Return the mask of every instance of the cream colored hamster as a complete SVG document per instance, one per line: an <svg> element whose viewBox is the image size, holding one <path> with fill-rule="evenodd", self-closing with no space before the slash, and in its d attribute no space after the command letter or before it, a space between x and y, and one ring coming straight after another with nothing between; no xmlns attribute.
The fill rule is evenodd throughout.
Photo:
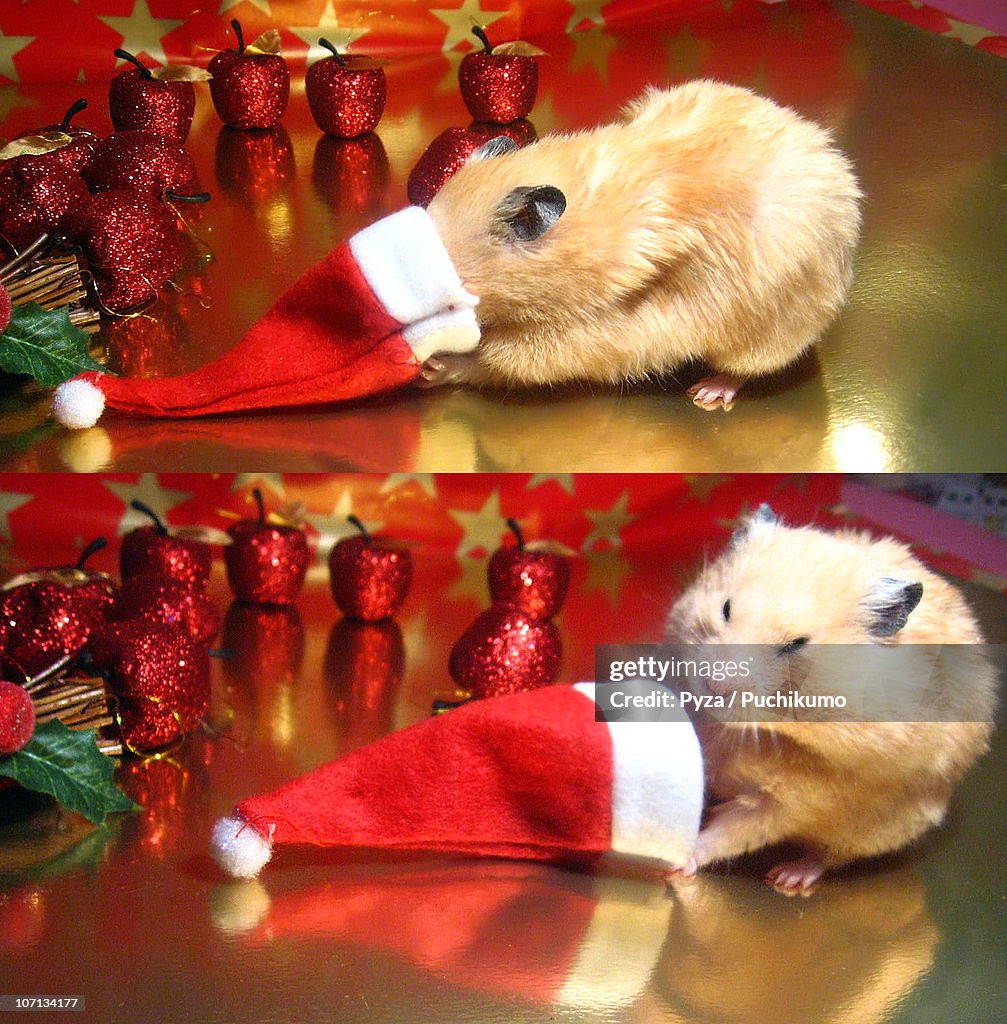
<svg viewBox="0 0 1007 1024"><path fill-rule="evenodd" d="M814 722L802 721L711 725L702 729L710 811L694 857L698 867L785 841L802 846L804 858L775 866L767 879L785 892L808 890L825 869L901 848L944 819L952 789L987 746L995 702L996 674L983 653L979 628L958 591L926 569L901 542L850 531L831 534L811 527L787 528L764 506L740 528L729 550L701 573L675 604L669 618L668 637L680 642L770 645L766 664L754 674L786 671L788 658L821 659L830 656L826 644L957 645L954 679L926 670L911 679L912 692L903 695L910 718L931 715L941 721ZM743 683L773 688L775 680L757 678Z"/></svg>
<svg viewBox="0 0 1007 1024"><path fill-rule="evenodd" d="M430 383L464 382L499 387L549 385L578 380L619 383L659 376L699 359L717 372L689 392L701 407L729 407L745 379L772 373L796 360L834 319L848 292L860 222L860 192L850 165L821 127L745 89L706 80L663 90L652 88L625 109L617 121L590 131L550 135L520 150L490 144L491 159L473 159L446 183L428 207L467 289L477 294L483 338L474 354L430 359L423 374Z"/></svg>

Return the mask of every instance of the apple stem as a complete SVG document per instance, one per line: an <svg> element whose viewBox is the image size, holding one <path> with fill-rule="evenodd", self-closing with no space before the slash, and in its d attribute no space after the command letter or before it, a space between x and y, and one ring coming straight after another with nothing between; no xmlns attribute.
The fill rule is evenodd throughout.
<svg viewBox="0 0 1007 1024"><path fill-rule="evenodd" d="M361 533L367 544L373 543L371 535L361 520L355 515L352 514L347 517L349 522L353 524Z"/></svg>
<svg viewBox="0 0 1007 1024"><path fill-rule="evenodd" d="M236 36L238 43L238 53L240 54L244 53L246 46L241 26L238 20L236 18L231 20L231 26Z"/></svg>
<svg viewBox="0 0 1007 1024"><path fill-rule="evenodd" d="M166 189L164 194L166 198L174 202L183 202L201 204L208 202L211 198L210 194L206 192L197 193L192 195L187 195L179 194L170 189Z"/></svg>
<svg viewBox="0 0 1007 1024"><path fill-rule="evenodd" d="M265 523L265 511L264 502L261 489L257 488L253 488L253 496L258 507L260 525Z"/></svg>
<svg viewBox="0 0 1007 1024"><path fill-rule="evenodd" d="M340 53L332 42L325 38L320 38L317 44L330 51L332 55L341 67L346 67L347 63L344 56Z"/></svg>
<svg viewBox="0 0 1007 1024"><path fill-rule="evenodd" d="M491 54L493 48L486 33L485 27L476 25L472 27L471 31L480 41L483 45L485 52Z"/></svg>
<svg viewBox="0 0 1007 1024"><path fill-rule="evenodd" d="M131 507L141 512L149 517L152 521L158 533L163 536L168 536L169 532L164 523L154 510L139 500L134 499L131 503Z"/></svg>
<svg viewBox="0 0 1007 1024"><path fill-rule="evenodd" d="M76 564L76 569L83 569L85 564L90 557L98 551L106 547L108 542L105 537L97 537L88 544L82 551Z"/></svg>
<svg viewBox="0 0 1007 1024"><path fill-rule="evenodd" d="M519 524L517 520L513 518L507 518L507 524L514 534L517 540L517 545L520 550L523 550L525 545L525 540Z"/></svg>
<svg viewBox="0 0 1007 1024"><path fill-rule="evenodd" d="M60 130L65 131L74 117L88 106L87 100L83 98L79 98L68 109L64 117L59 126Z"/></svg>
<svg viewBox="0 0 1007 1024"><path fill-rule="evenodd" d="M113 51L116 57L134 64L144 78L151 79L152 77L151 71L133 54L120 48L118 48Z"/></svg>

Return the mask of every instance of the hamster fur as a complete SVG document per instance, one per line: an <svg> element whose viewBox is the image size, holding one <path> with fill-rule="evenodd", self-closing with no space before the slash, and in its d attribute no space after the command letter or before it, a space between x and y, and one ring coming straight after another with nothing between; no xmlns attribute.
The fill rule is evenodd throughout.
<svg viewBox="0 0 1007 1024"><path fill-rule="evenodd" d="M838 313L848 291L860 222L860 191L850 165L821 127L745 89L706 80L663 90L652 88L625 109L617 121L590 131L550 135L522 149L467 163L441 188L428 209L467 288L478 295L482 341L472 355L430 360L425 375L431 383L465 382L492 386L554 385L574 380L620 383L664 374L692 360L702 360L719 374L690 391L699 405L729 407L743 380L783 369L809 348Z"/></svg>
<svg viewBox="0 0 1007 1024"><path fill-rule="evenodd" d="M781 842L797 843L807 854L801 859L775 866L766 878L784 892L808 890L825 869L901 848L943 820L953 787L986 748L995 704L996 676L980 647L981 633L963 598L950 584L927 570L902 543L848 530L833 534L809 527L784 527L765 506L738 531L730 550L702 572L671 609L668 630L671 640L692 643L739 643L774 645L766 663L745 684L773 689L773 680L759 679L759 672L781 672L788 657L821 658L820 644L974 645L961 648L961 668L952 679L927 670L912 678L911 717L932 712L942 721L744 723L700 727L707 769L709 818L699 837L694 859L698 867Z"/></svg>

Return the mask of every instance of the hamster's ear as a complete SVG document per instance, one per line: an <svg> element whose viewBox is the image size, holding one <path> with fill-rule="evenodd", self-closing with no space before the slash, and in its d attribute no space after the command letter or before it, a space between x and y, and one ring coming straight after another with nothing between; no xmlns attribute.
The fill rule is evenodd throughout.
<svg viewBox="0 0 1007 1024"><path fill-rule="evenodd" d="M868 613L868 631L871 636L881 638L896 635L906 624L909 616L921 600L923 592L923 584L916 581L908 581L885 577L876 580L869 595L864 603Z"/></svg>
<svg viewBox="0 0 1007 1024"><path fill-rule="evenodd" d="M487 141L472 152L466 162L473 162L500 156L518 149L517 143L512 139L506 136L497 136Z"/></svg>
<svg viewBox="0 0 1007 1024"><path fill-rule="evenodd" d="M762 503L752 515L744 520L736 529L732 537L731 546L735 547L748 536L753 527L764 525L776 526L782 523L767 503Z"/></svg>
<svg viewBox="0 0 1007 1024"><path fill-rule="evenodd" d="M539 238L560 218L566 207L566 199L561 190L553 186L543 185L531 187L519 187L510 192L498 205L492 232L498 237L506 241L528 242Z"/></svg>

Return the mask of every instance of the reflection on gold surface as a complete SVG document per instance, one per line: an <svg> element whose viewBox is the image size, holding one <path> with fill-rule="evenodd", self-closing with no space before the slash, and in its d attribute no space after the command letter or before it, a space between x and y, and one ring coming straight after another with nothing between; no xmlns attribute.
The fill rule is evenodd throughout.
<svg viewBox="0 0 1007 1024"><path fill-rule="evenodd" d="M840 470L854 470L868 472L887 472L890 467L890 458L885 435L876 429L861 423L850 423L834 428L829 442L837 465Z"/></svg>
<svg viewBox="0 0 1007 1024"><path fill-rule="evenodd" d="M838 877L819 888L809 900L786 900L754 878L703 876L679 885L664 958L646 1002L632 1019L671 1021L694 1024L748 1024L755 1020L786 1024L805 1024L809 1021L843 1024L880 1024L888 1019L932 967L940 934L926 907L926 891L917 869L910 865L877 870L862 877Z"/></svg>

